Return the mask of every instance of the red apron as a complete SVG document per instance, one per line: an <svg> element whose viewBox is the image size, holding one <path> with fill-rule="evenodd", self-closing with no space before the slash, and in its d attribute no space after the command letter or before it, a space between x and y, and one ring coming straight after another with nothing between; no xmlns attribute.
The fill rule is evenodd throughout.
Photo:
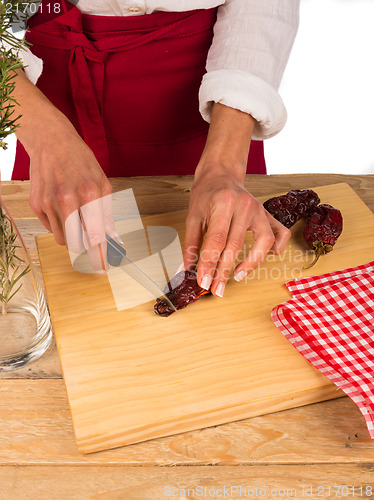
<svg viewBox="0 0 374 500"><path fill-rule="evenodd" d="M36 86L68 117L80 135L92 150L107 176L172 175L193 174L205 145L209 124L203 120L199 112L198 92L205 69L207 54L212 42L217 8L182 12L156 12L148 15L130 16L101 16L82 14L79 9L67 0L61 2L61 14L56 16L47 12L48 6L57 4L43 0L37 13L31 17L25 39L32 43L31 51L43 60L43 71ZM266 173L262 141L252 141L247 172L262 174ZM12 179L29 179L30 158L18 140Z"/></svg>

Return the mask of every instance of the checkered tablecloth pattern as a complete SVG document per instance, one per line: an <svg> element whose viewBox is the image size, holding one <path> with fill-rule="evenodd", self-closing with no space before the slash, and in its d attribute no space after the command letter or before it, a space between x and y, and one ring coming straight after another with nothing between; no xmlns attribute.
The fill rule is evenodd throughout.
<svg viewBox="0 0 374 500"><path fill-rule="evenodd" d="M371 438L374 438L374 261L368 264L318 276L287 282L286 285L292 294L292 299L275 307L272 311L272 318L275 324L300 353L316 368L333 382L355 402L363 415Z"/></svg>

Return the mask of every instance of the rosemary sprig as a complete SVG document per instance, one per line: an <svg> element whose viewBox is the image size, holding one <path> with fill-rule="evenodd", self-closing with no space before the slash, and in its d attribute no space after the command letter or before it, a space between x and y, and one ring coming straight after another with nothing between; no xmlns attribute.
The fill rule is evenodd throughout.
<svg viewBox="0 0 374 500"><path fill-rule="evenodd" d="M22 285L18 281L30 271L30 265L26 266L22 271L20 266L25 262L16 253L18 248L22 248L16 244L17 233L14 230L12 222L0 204L0 295L1 311L2 315L7 314L8 307L8 303L20 289Z"/></svg>
<svg viewBox="0 0 374 500"><path fill-rule="evenodd" d="M17 122L22 115L21 114L15 117L15 105L19 103L12 97L15 86L13 81L16 75L15 70L22 67L22 63L14 57L11 50L1 52L0 57L0 147L6 150L7 148L7 144L4 139L15 131L19 125Z"/></svg>
<svg viewBox="0 0 374 500"><path fill-rule="evenodd" d="M31 4L36 4L40 0L32 0L28 2L24 2L20 0L0 0L0 148L7 150L7 144L4 140L15 131L19 125L18 120L22 115L15 116L15 108L18 103L12 96L15 86L14 78L16 77L15 70L24 67L22 62L16 53L18 54L18 49L24 49L31 45L31 44L23 39L18 39L12 32L12 26L25 20L27 16L27 8L30 8ZM7 42L11 48L7 48L3 42Z"/></svg>
<svg viewBox="0 0 374 500"><path fill-rule="evenodd" d="M7 149L6 137L14 133L19 125L18 120L22 115L17 115L15 107L19 104L13 96L15 85L16 70L25 67L18 55L20 49L24 49L31 45L26 40L15 37L12 31L13 26L22 26L29 14L28 10L33 4L37 4L41 0L32 0L25 2L18 0L0 0L0 148ZM19 282L30 270L30 266L23 267L24 262L17 254L17 250L22 247L16 244L17 235L14 230L12 222L0 204L0 292L1 314L6 315L9 302L20 289L23 284Z"/></svg>

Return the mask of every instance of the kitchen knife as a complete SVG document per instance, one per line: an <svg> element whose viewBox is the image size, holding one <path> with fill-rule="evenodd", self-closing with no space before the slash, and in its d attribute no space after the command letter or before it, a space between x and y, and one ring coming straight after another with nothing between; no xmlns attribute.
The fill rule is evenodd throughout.
<svg viewBox="0 0 374 500"><path fill-rule="evenodd" d="M160 298L176 311L178 310L164 293L160 287L145 273L128 258L126 254L126 250L106 233L107 247L107 259L109 264L114 267L118 267L135 280L156 298Z"/></svg>

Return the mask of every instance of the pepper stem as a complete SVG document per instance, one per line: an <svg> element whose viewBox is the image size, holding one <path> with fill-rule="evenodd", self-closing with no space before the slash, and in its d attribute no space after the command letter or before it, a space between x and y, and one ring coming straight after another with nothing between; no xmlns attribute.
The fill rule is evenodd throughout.
<svg viewBox="0 0 374 500"><path fill-rule="evenodd" d="M310 264L304 265L303 264L302 269L308 269L315 265L316 262L318 261L319 257L325 253L324 248L323 246L319 247L315 250L315 256L313 260Z"/></svg>
<svg viewBox="0 0 374 500"><path fill-rule="evenodd" d="M311 264L302 266L303 269L308 269L310 268L316 263L320 256L333 250L333 246L331 245L323 242L323 241L318 240L313 242L313 244L315 251L315 257Z"/></svg>

